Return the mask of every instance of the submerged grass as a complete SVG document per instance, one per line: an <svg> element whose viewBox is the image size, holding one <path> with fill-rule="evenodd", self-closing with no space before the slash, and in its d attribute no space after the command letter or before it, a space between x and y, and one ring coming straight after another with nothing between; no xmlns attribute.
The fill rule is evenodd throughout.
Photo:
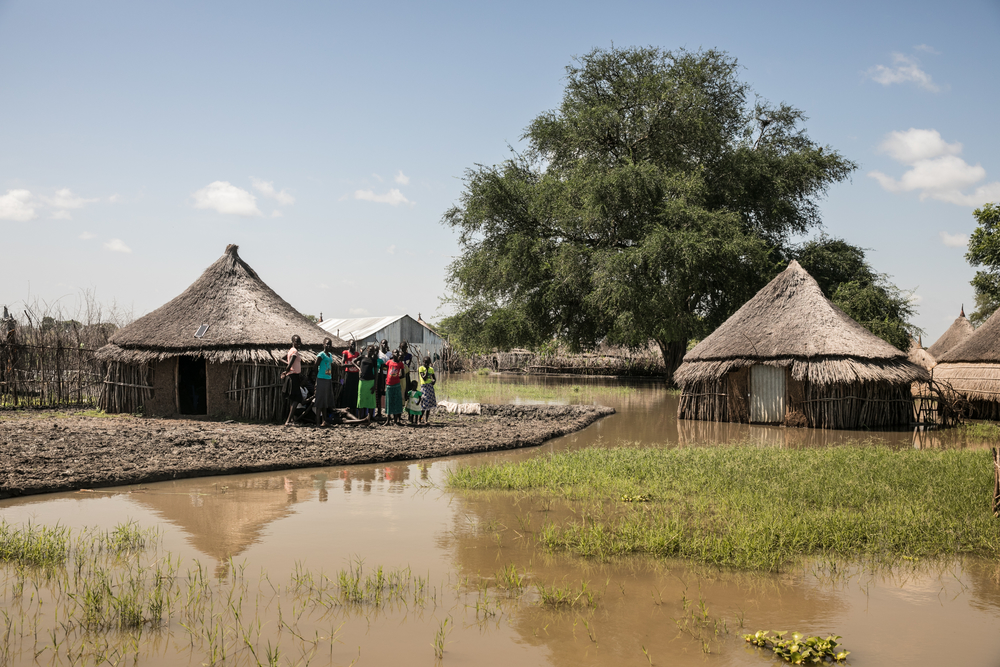
<svg viewBox="0 0 1000 667"><path fill-rule="evenodd" d="M551 385L525 384L509 382L474 380L449 379L445 378L438 382L436 390L439 397L455 401L490 402L508 402L515 399L537 401L556 401L591 400L597 397L630 395L636 391L633 387L598 385Z"/></svg>
<svg viewBox="0 0 1000 667"><path fill-rule="evenodd" d="M883 446L857 445L823 449L791 450L766 449L748 444L711 448L654 449L625 446L611 449L593 448L530 459L524 462L463 468L450 474L451 488L529 491L548 499L559 497L579 506L573 518L557 523L550 522L537 535L546 546L601 558L634 553L691 558L702 562L751 570L777 571L796 556L820 554L853 558L862 557L888 564L907 558L968 554L990 557L1000 556L1000 524L991 513L993 470L988 450L895 451Z"/></svg>

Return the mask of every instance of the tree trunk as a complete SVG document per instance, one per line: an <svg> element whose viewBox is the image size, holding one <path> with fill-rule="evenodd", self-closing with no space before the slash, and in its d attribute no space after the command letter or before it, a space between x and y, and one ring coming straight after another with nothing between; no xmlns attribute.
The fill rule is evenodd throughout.
<svg viewBox="0 0 1000 667"><path fill-rule="evenodd" d="M669 387L676 387L673 377L674 373L681 364L684 356L687 350L687 341L670 341L656 340L664 360L665 370L665 378Z"/></svg>

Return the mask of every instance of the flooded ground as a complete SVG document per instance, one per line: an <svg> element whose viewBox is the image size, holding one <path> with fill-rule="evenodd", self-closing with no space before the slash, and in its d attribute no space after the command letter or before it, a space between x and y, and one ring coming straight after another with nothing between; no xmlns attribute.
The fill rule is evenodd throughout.
<svg viewBox="0 0 1000 667"><path fill-rule="evenodd" d="M533 536L549 521L574 509L525 495L450 493L443 488L449 468L490 460L512 460L570 448L635 441L651 446L686 446L752 439L765 445L799 447L869 439L873 434L686 423L676 421L676 399L657 384L637 384L624 391L614 382L583 385L583 380L500 378L504 384L528 382L523 400L506 387L494 394L513 402L550 400L609 404L619 411L583 431L532 449L389 465L343 467L196 479L86 493L67 493L0 501L0 514L7 523L110 529L126 521L161 529L161 550L148 553L134 571L151 572L169 551L182 562L170 578L177 595L169 625L156 630L70 633L75 601L66 596L71 582L32 580L17 589L24 574L5 570L0 617L1 665L118 663L160 665L222 663L228 664L487 665L778 665L772 654L748 647L739 634L763 629L841 635L852 665L919 664L1000 665L1000 564L980 561L915 562L877 573L857 565L811 560L776 575L758 575L642 558L600 563L537 548ZM878 433L877 438L897 447L958 446L938 434ZM385 582L351 594L340 573L362 573L355 581L378 581L379 566Z"/></svg>

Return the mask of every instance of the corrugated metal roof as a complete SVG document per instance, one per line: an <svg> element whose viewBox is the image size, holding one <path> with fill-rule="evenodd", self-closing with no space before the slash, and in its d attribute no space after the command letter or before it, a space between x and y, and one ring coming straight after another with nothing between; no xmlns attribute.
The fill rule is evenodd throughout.
<svg viewBox="0 0 1000 667"><path fill-rule="evenodd" d="M352 336L357 340L361 340L383 329L407 315L403 314L390 316L355 318L344 318L324 320L319 326L328 332L335 334L339 331L339 337L348 342Z"/></svg>

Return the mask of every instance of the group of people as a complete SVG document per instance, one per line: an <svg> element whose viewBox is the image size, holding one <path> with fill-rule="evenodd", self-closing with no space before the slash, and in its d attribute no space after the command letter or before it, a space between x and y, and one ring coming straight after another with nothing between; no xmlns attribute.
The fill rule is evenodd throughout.
<svg viewBox="0 0 1000 667"><path fill-rule="evenodd" d="M402 416L405 411L409 425L429 424L430 412L437 406L435 390L436 379L430 356L425 356L417 369L412 369L415 361L406 341L402 341L398 348L390 350L388 341L384 338L378 346L373 343L359 351L356 340L338 357L333 349L331 339L326 338L322 352L317 355L316 380L312 401L317 424L324 426L330 423L368 423L385 420L391 424L402 424ZM286 367L282 373L282 393L290 404L285 426L291 423L297 406L309 401L310 388L304 385L300 352L301 340L297 335L292 337L292 346L286 356Z"/></svg>

